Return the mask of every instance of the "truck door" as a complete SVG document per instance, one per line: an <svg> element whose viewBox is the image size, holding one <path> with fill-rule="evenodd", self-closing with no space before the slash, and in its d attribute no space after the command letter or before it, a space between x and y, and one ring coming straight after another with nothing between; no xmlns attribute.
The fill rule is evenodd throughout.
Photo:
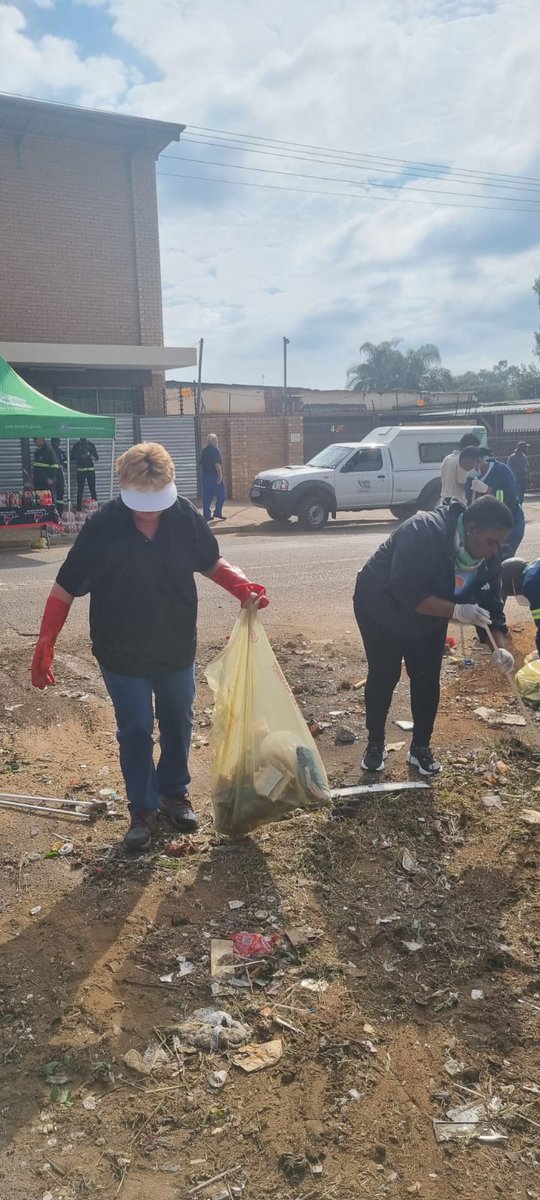
<svg viewBox="0 0 540 1200"><path fill-rule="evenodd" d="M338 508L344 511L359 509L385 507L390 503L392 495L392 481L387 452L382 447L362 447L353 452L347 461L336 471L335 482Z"/></svg>

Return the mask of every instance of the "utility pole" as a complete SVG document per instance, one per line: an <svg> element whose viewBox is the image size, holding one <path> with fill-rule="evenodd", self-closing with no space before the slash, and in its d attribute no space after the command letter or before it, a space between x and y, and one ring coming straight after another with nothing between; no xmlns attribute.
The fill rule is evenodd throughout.
<svg viewBox="0 0 540 1200"><path fill-rule="evenodd" d="M287 389L287 347L289 344L289 339L284 336L283 339L283 384L285 393Z"/></svg>
<svg viewBox="0 0 540 1200"><path fill-rule="evenodd" d="M201 336L199 343L198 366L198 373L197 384L194 399L194 406L195 414L194 421L195 443L197 462L197 489L199 496L201 493L200 464L200 457L202 446L201 415L201 404L202 396L201 392L202 370L204 340Z"/></svg>

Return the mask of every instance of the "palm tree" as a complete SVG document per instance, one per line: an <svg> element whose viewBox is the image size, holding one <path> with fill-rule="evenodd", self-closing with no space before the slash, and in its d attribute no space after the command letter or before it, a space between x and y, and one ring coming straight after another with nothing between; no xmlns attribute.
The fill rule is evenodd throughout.
<svg viewBox="0 0 540 1200"><path fill-rule="evenodd" d="M432 379L437 377L441 362L440 352L437 347L431 344L423 344L415 350L410 348L404 355L398 348L400 341L399 337L376 344L366 341L360 348L360 354L365 357L350 368L347 375L347 385L351 390L381 392L407 390L419 392L430 387Z"/></svg>
<svg viewBox="0 0 540 1200"><path fill-rule="evenodd" d="M403 359L402 386L404 390L419 391L428 387L430 380L430 372L441 366L441 357L438 348L432 344L423 344L415 350L409 349Z"/></svg>
<svg viewBox="0 0 540 1200"><path fill-rule="evenodd" d="M360 354L365 356L365 361L359 361L351 366L347 374L347 387L356 391L384 392L399 389L403 356L397 348L400 341L399 337L377 344L367 341L360 346Z"/></svg>

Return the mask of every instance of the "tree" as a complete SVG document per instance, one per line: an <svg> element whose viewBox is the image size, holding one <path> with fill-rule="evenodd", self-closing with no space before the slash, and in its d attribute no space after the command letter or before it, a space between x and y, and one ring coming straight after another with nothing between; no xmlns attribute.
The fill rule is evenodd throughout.
<svg viewBox="0 0 540 1200"><path fill-rule="evenodd" d="M401 339L394 338L377 344L367 341L360 346L360 354L364 356L365 361L359 361L351 366L347 374L347 385L351 390L360 391L385 392L399 389L403 356L397 348Z"/></svg>
<svg viewBox="0 0 540 1200"><path fill-rule="evenodd" d="M534 336L535 340L535 344L534 353L540 358L540 332L535 332ZM533 290L536 293L539 306L540 306L540 275L535 280L533 286Z"/></svg>
<svg viewBox="0 0 540 1200"><path fill-rule="evenodd" d="M439 349L431 344L422 345L416 349L408 349L404 355L399 349L400 338L394 338L377 344L365 341L360 348L360 355L365 356L350 368L347 375L347 385L351 390L381 392L407 390L414 391L431 390L434 385L436 390L440 390L443 379L447 387L451 386L452 376L441 368L441 359Z"/></svg>

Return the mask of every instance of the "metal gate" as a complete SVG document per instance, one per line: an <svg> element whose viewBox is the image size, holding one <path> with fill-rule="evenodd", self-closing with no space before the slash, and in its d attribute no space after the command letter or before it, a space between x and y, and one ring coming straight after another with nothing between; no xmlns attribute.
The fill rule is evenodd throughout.
<svg viewBox="0 0 540 1200"><path fill-rule="evenodd" d="M0 491L20 490L23 482L23 473L21 443L20 439L0 440Z"/></svg>
<svg viewBox="0 0 540 1200"><path fill-rule="evenodd" d="M158 442L166 448L175 463L177 484L180 494L192 500L197 497L197 459L195 429L195 418L190 416L173 416L171 417L141 417L140 422L142 440Z"/></svg>

